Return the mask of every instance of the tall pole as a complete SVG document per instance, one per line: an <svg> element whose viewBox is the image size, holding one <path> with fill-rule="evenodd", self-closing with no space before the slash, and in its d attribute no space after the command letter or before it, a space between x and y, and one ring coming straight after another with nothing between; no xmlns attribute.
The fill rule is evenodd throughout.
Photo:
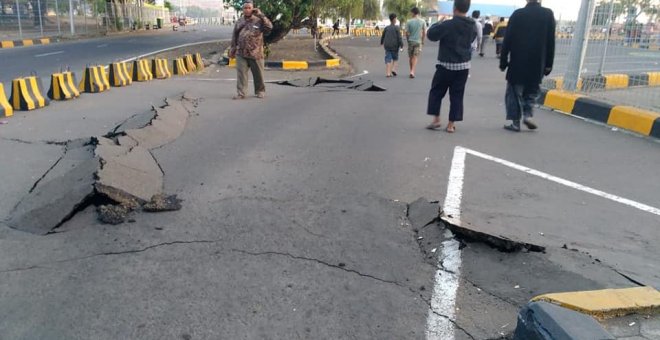
<svg viewBox="0 0 660 340"><path fill-rule="evenodd" d="M72 36L75 35L75 34L74 15L73 14L73 0L69 0L69 10L70 28L70 32Z"/></svg>
<svg viewBox="0 0 660 340"><path fill-rule="evenodd" d="M59 14L60 16L59 10L59 6L58 4L59 0L55 0L55 6L56 18L58 30L58 35L61 35L61 26L60 19Z"/></svg>
<svg viewBox="0 0 660 340"><path fill-rule="evenodd" d="M20 5L18 1L19 0L16 0L17 19L18 22L19 34L20 39L24 38L23 37L21 20L20 11Z"/></svg>
<svg viewBox="0 0 660 340"><path fill-rule="evenodd" d="M574 37L571 44L571 48L569 53L568 64L564 79L564 84L563 89L569 91L575 91L577 86L584 61L588 44L589 34L595 8L595 0L582 0Z"/></svg>
<svg viewBox="0 0 660 340"><path fill-rule="evenodd" d="M39 13L39 20L41 36L42 37L44 36L43 27L43 16L41 6L41 1L39 0L37 0L38 9Z"/></svg>
<svg viewBox="0 0 660 340"><path fill-rule="evenodd" d="M607 29L603 52L599 68L599 75L603 75L604 71L605 61L611 34L612 24L612 20L614 5L614 0L610 0L610 8L609 12Z"/></svg>

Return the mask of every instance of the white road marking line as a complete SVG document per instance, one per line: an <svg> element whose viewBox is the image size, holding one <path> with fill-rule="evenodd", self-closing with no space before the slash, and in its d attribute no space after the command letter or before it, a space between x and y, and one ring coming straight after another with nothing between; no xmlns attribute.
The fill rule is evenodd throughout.
<svg viewBox="0 0 660 340"><path fill-rule="evenodd" d="M65 52L63 51L55 51L57 52L53 52L41 54L35 55L36 58L43 57L47 56L61 54Z"/></svg>
<svg viewBox="0 0 660 340"><path fill-rule="evenodd" d="M622 204L647 212L660 216L660 208L653 207L645 204L612 194L608 193L586 186L561 178L536 170L508 161L473 150L457 147L456 149L460 148L469 154L521 171L574 189L588 193Z"/></svg>
<svg viewBox="0 0 660 340"><path fill-rule="evenodd" d="M98 45L97 48L107 47L109 45L107 44L100 44L102 45Z"/></svg>
<svg viewBox="0 0 660 340"><path fill-rule="evenodd" d="M445 268L436 271L431 301L431 306L427 319L427 340L447 340L454 339L455 329L452 320L455 320L455 302L459 281L461 261L461 256L459 248L459 242L452 238L453 234L447 230L446 239L442 244L442 251L438 259L438 268ZM448 182L447 192L443 207L445 215L451 215L455 220L460 221L460 209L462 197L466 154L465 149L458 147L455 148Z"/></svg>

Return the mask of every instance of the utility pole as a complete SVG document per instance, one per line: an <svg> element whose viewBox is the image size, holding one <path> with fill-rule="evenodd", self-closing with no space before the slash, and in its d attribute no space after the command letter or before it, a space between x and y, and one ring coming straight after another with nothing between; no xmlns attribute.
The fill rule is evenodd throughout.
<svg viewBox="0 0 660 340"><path fill-rule="evenodd" d="M567 91L576 91L578 83L587 49L591 25L595 8L595 0L582 0L575 32L571 45L568 60L568 65L564 79L564 84L563 89Z"/></svg>
<svg viewBox="0 0 660 340"><path fill-rule="evenodd" d="M609 12L607 30L606 35L606 39L604 43L604 47L602 56L599 69L599 75L603 75L604 71L605 61L610 39L612 26L613 21L612 18L614 7L614 0L610 0L610 8Z"/></svg>
<svg viewBox="0 0 660 340"><path fill-rule="evenodd" d="M69 0L69 10L70 28L70 32L72 36L75 35L75 28L73 10L73 0Z"/></svg>

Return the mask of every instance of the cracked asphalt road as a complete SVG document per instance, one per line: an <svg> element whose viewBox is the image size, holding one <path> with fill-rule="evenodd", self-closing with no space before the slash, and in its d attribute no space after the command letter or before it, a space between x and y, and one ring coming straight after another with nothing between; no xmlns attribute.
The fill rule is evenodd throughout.
<svg viewBox="0 0 660 340"><path fill-rule="evenodd" d="M353 60L356 70L369 69L375 82L388 88L386 93L373 93L328 89L303 89L269 85L267 100L233 101L233 70L209 68L199 79L178 79L141 84L19 115L0 128L0 151L9 166L0 169L2 196L0 211L3 216L62 155L62 146L47 143L104 134L130 116L159 105L164 98L186 90L202 98L179 139L152 152L165 174L165 191L184 199L182 211L130 216L134 222L113 226L99 224L94 207L87 208L48 236L36 236L0 226L0 339L425 339L436 270L446 271L438 257L447 234L436 222L437 202L444 199L454 146L463 145L660 207L657 143L543 111L538 116L541 132L512 135L502 131L501 78L493 59L477 60L469 85L467 119L453 135L423 130L427 118L423 114L435 47L426 48L416 80L381 77L381 53L376 41L360 39L333 42L341 53ZM468 158L463 217L478 225L547 247L546 253L503 253L478 242L463 241L454 319L456 339L498 339L514 330L517 310L532 296L548 292L636 285L612 268L657 285L652 259L658 256L657 218L552 186L482 161ZM283 73L269 73L270 79L280 79Z"/></svg>

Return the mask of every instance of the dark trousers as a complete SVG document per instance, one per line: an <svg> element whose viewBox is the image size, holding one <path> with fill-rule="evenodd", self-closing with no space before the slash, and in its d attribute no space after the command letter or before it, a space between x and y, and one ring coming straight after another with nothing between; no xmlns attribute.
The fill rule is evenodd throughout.
<svg viewBox="0 0 660 340"><path fill-rule="evenodd" d="M507 120L518 121L525 118L529 118L533 117L533 106L536 102L540 93L540 88L539 84L529 85L522 85L509 83L508 81L505 96L505 103L507 114Z"/></svg>
<svg viewBox="0 0 660 340"><path fill-rule="evenodd" d="M449 121L455 122L463 120L463 113L464 109L463 102L465 88L470 70L452 71L448 70L440 65L437 65L428 99L427 114L434 116L439 116L441 107L441 102L449 89L450 99Z"/></svg>

